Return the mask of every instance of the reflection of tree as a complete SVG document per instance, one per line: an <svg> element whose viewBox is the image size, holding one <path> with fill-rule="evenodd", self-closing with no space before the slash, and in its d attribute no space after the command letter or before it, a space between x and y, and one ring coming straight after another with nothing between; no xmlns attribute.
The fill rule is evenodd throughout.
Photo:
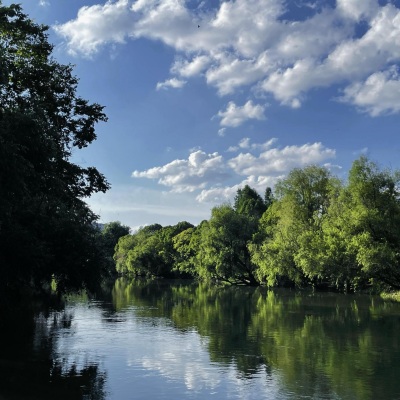
<svg viewBox="0 0 400 400"><path fill-rule="evenodd" d="M396 361L400 354L400 343L398 335L400 323L396 306L369 297L328 294L297 293L283 290L269 291L262 288L234 287L221 288L189 283L171 284L167 281L145 282L136 283L119 280L113 290L113 297L117 310L132 308L139 317L168 318L178 331L196 330L205 340L212 361L225 365L234 365L242 377L251 378L262 371L279 377L283 390L292 393L297 397L360 399L387 398L399 392Z"/></svg>
<svg viewBox="0 0 400 400"><path fill-rule="evenodd" d="M0 324L2 343L0 350L0 398L13 399L51 400L56 399L89 399L98 400L106 398L104 387L106 376L95 363L86 362L83 366L73 362L68 364L63 359L59 360L56 352L58 336L61 330L70 330L73 316L64 310L62 304L53 301L50 307L38 301L32 303L32 299L25 299L12 307L0 305ZM53 310L55 305L58 310Z"/></svg>

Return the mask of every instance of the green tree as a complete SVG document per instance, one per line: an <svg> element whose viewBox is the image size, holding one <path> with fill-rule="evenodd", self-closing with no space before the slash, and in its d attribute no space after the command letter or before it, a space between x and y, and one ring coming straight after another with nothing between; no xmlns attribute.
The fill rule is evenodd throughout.
<svg viewBox="0 0 400 400"><path fill-rule="evenodd" d="M101 105L90 103L77 95L77 78L72 75L72 66L59 64L51 56L53 46L48 42L47 27L33 23L18 5L4 6L0 4L0 198L0 281L5 285L32 283L40 284L54 278L61 289L95 281L100 277L102 264L93 223L97 218L83 200L93 193L107 190L109 186L104 177L93 167L84 168L71 162L70 158L73 152L89 145L96 137L94 126L98 121L107 121Z"/></svg>
<svg viewBox="0 0 400 400"><path fill-rule="evenodd" d="M198 226L187 229L174 236L172 241L175 252L175 256L174 269L184 274L187 274L192 277L199 277L199 271L201 271L202 265L202 258L200 250L201 238L201 230L209 223L206 221L202 221Z"/></svg>
<svg viewBox="0 0 400 400"><path fill-rule="evenodd" d="M390 288L400 289L400 195L399 191L400 177L400 171L380 170L376 164L363 156L354 162L349 173L348 184L333 203L329 210L328 217L323 225L325 240L327 244L329 261L337 266L335 271L338 281L347 287L351 284L351 288L363 287L368 282L383 285Z"/></svg>
<svg viewBox="0 0 400 400"><path fill-rule="evenodd" d="M277 283L285 284L288 280L299 285L311 283L315 284L324 279L325 274L323 262L317 257L321 254L318 250L321 245L321 225L328 208L331 196L340 185L337 179L332 177L327 169L316 166L309 166L303 169L293 169L286 178L277 183L275 191L276 198L261 219L258 239L250 246L253 262L258 265L258 277L271 286Z"/></svg>
<svg viewBox="0 0 400 400"><path fill-rule="evenodd" d="M119 238L127 235L130 233L130 229L127 225L123 225L118 221L113 221L104 225L103 229L101 229L99 233L99 237L100 245L103 251L108 267L108 271L111 275L116 272L115 263L113 257L115 252L115 248L118 242Z"/></svg>
<svg viewBox="0 0 400 400"><path fill-rule="evenodd" d="M234 200L234 209L238 214L245 215L256 220L259 220L264 212L266 211L267 207L260 195L253 189L248 185L243 188L238 190Z"/></svg>
<svg viewBox="0 0 400 400"><path fill-rule="evenodd" d="M142 228L136 233L130 236L122 237L119 241L116 247L116 252L114 257L117 262L117 271L123 273L128 273L139 276L155 276L170 277L175 275L179 270L173 267L176 257L176 253L173 244L173 238L181 232L194 227L193 225L185 221L172 226L163 227L157 224Z"/></svg>
<svg viewBox="0 0 400 400"><path fill-rule="evenodd" d="M239 214L229 205L223 205L213 208L211 218L201 231L201 240L199 252L199 256L202 261L198 271L200 277L208 279L214 279L231 283L240 283L256 285L257 281L254 275L255 265L251 262L250 255L247 245L251 239L254 232L254 220L245 215Z"/></svg>

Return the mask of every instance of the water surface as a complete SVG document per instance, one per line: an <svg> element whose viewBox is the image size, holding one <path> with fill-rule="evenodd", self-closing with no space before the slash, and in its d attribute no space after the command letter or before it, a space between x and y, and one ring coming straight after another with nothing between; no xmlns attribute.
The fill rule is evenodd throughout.
<svg viewBox="0 0 400 400"><path fill-rule="evenodd" d="M370 296L302 292L239 287L221 288L186 282L137 282L121 279L93 300L84 295L70 296L62 307L48 306L42 310L39 306L10 320L3 330L3 347L0 351L0 399L165 399L375 399L400 399L400 305L386 302Z"/></svg>

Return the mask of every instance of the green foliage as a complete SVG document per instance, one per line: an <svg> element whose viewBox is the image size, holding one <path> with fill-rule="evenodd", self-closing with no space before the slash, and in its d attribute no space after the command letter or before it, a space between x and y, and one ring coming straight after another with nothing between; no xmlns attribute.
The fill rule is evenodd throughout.
<svg viewBox="0 0 400 400"><path fill-rule="evenodd" d="M297 285L315 284L315 280L324 279L323 240L321 236L321 224L327 212L331 196L339 186L338 180L331 177L327 169L315 166L310 166L303 169L295 169L290 172L287 178L280 181L276 186L276 199L262 217L257 241L250 246L253 261L259 268L257 272L259 279L264 281L271 286L291 282Z"/></svg>
<svg viewBox="0 0 400 400"><path fill-rule="evenodd" d="M242 189L238 189L237 193L234 200L234 209L238 214L245 215L249 217L254 219L259 220L263 213L266 211L267 207L260 195L253 189L247 185ZM267 204L269 205L269 200L267 200Z"/></svg>
<svg viewBox="0 0 400 400"><path fill-rule="evenodd" d="M400 199L398 190L400 181L399 172L381 171L376 164L370 161L364 156L354 162L349 174L349 185L344 189L336 202L332 204L332 208L329 214L330 218L324 226L329 243L338 246L337 237L341 242L341 253L346 254L346 264L352 272L344 271L351 281L368 280L375 284L383 284L392 288L400 288Z"/></svg>
<svg viewBox="0 0 400 400"><path fill-rule="evenodd" d="M239 283L256 284L256 280L254 276L254 266L250 259L250 254L247 247L248 243L251 239L253 234L256 230L257 222L245 215L238 214L230 205L224 205L217 207L213 207L211 219L202 229L201 234L200 251L202 263L198 271L200 277L210 279L233 283Z"/></svg>
<svg viewBox="0 0 400 400"><path fill-rule="evenodd" d="M0 203L0 282L7 285L30 283L40 284L55 279L60 289L96 282L101 276L103 262L96 238L97 232L93 224L96 218L83 199L95 192L106 191L109 186L104 177L93 167L84 168L71 162L70 158L74 150L88 146L96 137L94 127L97 122L106 120L102 105L91 104L77 95L77 78L72 75L72 66L62 65L51 58L52 45L48 43L47 27L35 24L22 11L19 5L4 6L0 4Z"/></svg>
<svg viewBox="0 0 400 400"><path fill-rule="evenodd" d="M117 271L121 273L127 273L139 276L163 276L165 277L174 276L174 271L179 272L179 269L174 268L174 263L177 256L174 248L173 241L174 237L187 230L193 228L193 225L187 222L181 222L173 226L162 227L158 224L153 225L141 228L137 233L120 238L115 248L116 251L114 257L117 264Z"/></svg>
<svg viewBox="0 0 400 400"><path fill-rule="evenodd" d="M374 163L363 157L355 161L349 175L348 185L344 185L325 168L312 165L304 168L292 170L286 178L277 183L275 193L267 187L264 201L256 191L248 186L238 190L233 207L225 204L213 208L210 219L195 227L186 223L164 228L157 224L142 229L133 236L120 239L115 256L119 272L129 271L137 275L173 276L179 274L206 280L236 284L279 286L311 286L315 288L325 287L354 291L371 287L375 290L400 288L400 215L400 172L381 171Z"/></svg>
<svg viewBox="0 0 400 400"><path fill-rule="evenodd" d="M198 277L198 271L201 265L200 250L201 232L202 226L208 222L204 221L197 227L189 228L185 230L173 237L172 241L175 252L174 269L184 274L194 277Z"/></svg>
<svg viewBox="0 0 400 400"><path fill-rule="evenodd" d="M120 238L129 234L131 229L127 226L123 225L118 221L113 221L104 225L103 229L99 231L98 239L106 261L108 269L108 274L112 275L116 272L115 263L113 259L114 252L119 239Z"/></svg>

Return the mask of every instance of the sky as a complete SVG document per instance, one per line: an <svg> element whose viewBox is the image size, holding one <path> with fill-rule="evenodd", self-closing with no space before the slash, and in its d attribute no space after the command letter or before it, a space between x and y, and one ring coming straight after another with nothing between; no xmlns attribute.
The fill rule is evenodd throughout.
<svg viewBox="0 0 400 400"><path fill-rule="evenodd" d="M353 161L364 154L383 168L400 169L400 142L398 136L400 121L400 0L147 0L18 0L25 12L36 22L49 25L49 41L54 44L54 57L62 64L75 64L74 73L79 78L78 95L104 106L109 121L96 126L97 140L87 148L74 153L72 161L83 166L95 166L106 176L112 187L106 194L95 194L86 201L102 222L119 221L133 229L154 223L165 226L187 221L195 225L210 217L213 206L232 201L238 189L248 184L263 196L266 187L272 187L293 169L313 164L324 166L344 181ZM13 3L3 0L3 6Z"/></svg>

